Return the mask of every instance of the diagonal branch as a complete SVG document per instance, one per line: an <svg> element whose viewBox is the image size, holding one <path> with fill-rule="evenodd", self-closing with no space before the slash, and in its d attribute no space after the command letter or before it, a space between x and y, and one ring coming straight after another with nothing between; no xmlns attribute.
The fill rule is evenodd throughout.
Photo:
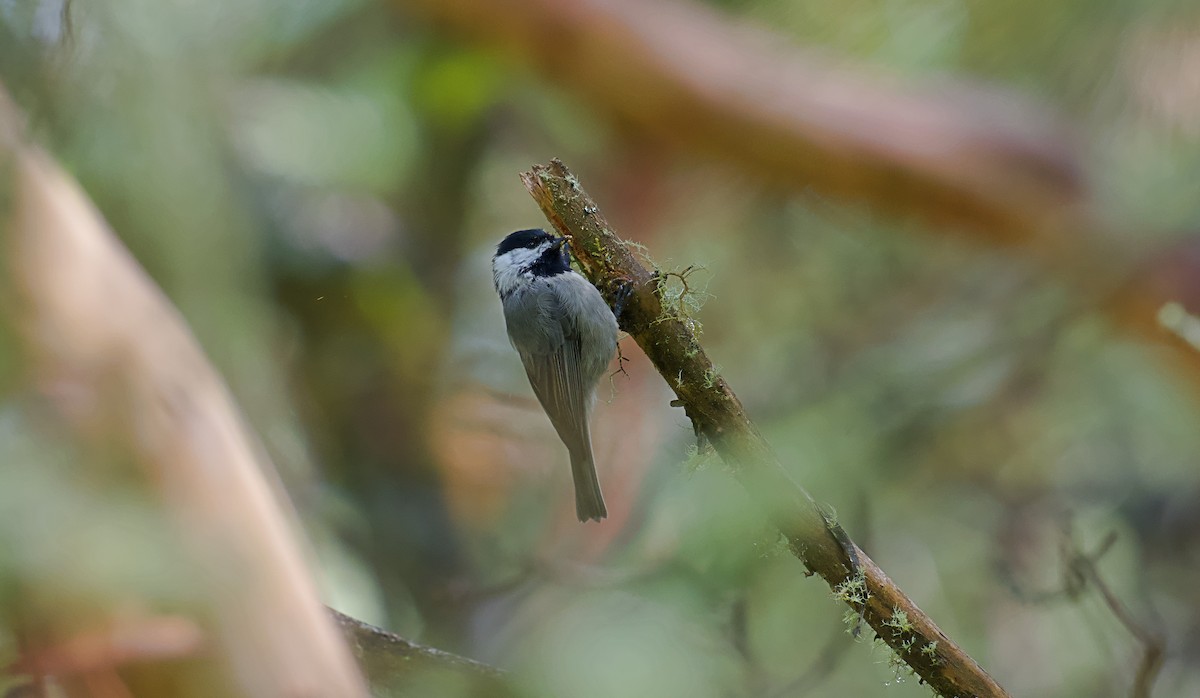
<svg viewBox="0 0 1200 698"><path fill-rule="evenodd" d="M628 246L614 232L573 174L557 159L521 174L522 180L553 226L562 234L571 237L571 248L587 276L611 302L623 296L620 324L635 339L676 394L698 434L707 438L788 541L791 549L810 571L821 576L874 630L920 678L941 695L995 697L1008 695L969 655L951 641L824 513L810 495L792 481L726 381L719 375L684 318L663 309L657 276L638 262Z"/></svg>
<svg viewBox="0 0 1200 698"><path fill-rule="evenodd" d="M1049 243L1063 221L1072 221L1091 195L1078 152L1071 147L1072 133L1053 115L1001 89L948 81L909 83L880 76L873 70L793 45L783 35L727 17L701 3L670 0L396 0L399 4L479 43L518 58L588 101L590 106L635 133L730 162L755 175L943 223L967 226L975 234L998 241Z"/></svg>
<svg viewBox="0 0 1200 698"><path fill-rule="evenodd" d="M367 693L351 659L356 659L375 697L419 695L436 686L461 687L466 695L511 696L503 673L489 666L413 642L340 613L324 614L307 571L283 494L270 491L270 464L243 423L224 385L172 305L116 239L79 188L46 153L23 139L21 117L0 87L0 205L12 187L11 218L0 217L0 260L9 263L0 278L14 284L22 299L12 307L44 382L73 397L56 402L74 425L87 435L119 430L171 507L198 568L223 570L222 575L208 574L206 611L213 616L213 636L237 675L239 695L272 696L318 695L348 697ZM192 618L168 616L123 621L113 629L77 635L67 644L30 653L8 669L16 673L71 675L137 661L143 664L194 655L208 638ZM182 677L191 689L211 679L194 671ZM95 393L94 400L79 400L80 393ZM126 418L105 421L118 411Z"/></svg>
<svg viewBox="0 0 1200 698"><path fill-rule="evenodd" d="M507 685L504 672L483 663L412 642L400 636L330 609L331 614L342 630L363 672L370 684L372 695L382 698L397 696L418 695L432 685L461 687L463 695L485 695L499 698L513 694L513 690Z"/></svg>
<svg viewBox="0 0 1200 698"><path fill-rule="evenodd" d="M5 306L27 349L36 382L76 432L138 461L146 485L157 490L201 583L197 610L213 631L217 656L208 674L235 681L220 695L287 696L366 696L367 688L332 620L324 612L289 503L277 486L269 459L243 420L224 381L210 363L177 310L115 236L80 186L43 150L23 139L21 116L0 87L0 263Z"/></svg>

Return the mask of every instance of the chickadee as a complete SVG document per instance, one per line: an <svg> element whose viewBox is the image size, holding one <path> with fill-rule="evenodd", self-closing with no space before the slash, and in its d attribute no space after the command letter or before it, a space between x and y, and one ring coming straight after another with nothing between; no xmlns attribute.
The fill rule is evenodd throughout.
<svg viewBox="0 0 1200 698"><path fill-rule="evenodd" d="M594 401L594 388L606 371L617 347L618 322L596 287L570 268L570 256L563 239L538 229L516 231L500 241L493 259L494 284L500 297L510 340L519 354L535 394L569 452L575 490L577 515L580 521L603 519L607 513L597 477L590 439L589 419Z"/></svg>

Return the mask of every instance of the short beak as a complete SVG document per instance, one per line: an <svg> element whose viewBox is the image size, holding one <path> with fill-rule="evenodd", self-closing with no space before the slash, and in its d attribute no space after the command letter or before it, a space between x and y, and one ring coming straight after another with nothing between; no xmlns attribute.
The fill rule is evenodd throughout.
<svg viewBox="0 0 1200 698"><path fill-rule="evenodd" d="M556 250L561 250L563 246L567 243L567 238L563 237L557 237L552 244L551 249Z"/></svg>

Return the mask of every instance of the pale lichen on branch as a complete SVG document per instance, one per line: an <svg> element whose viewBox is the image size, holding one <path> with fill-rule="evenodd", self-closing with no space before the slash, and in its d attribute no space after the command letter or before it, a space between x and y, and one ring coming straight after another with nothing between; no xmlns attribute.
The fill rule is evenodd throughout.
<svg viewBox="0 0 1200 698"><path fill-rule="evenodd" d="M677 396L672 405L683 407L697 434L713 447L787 541L788 547L810 572L820 575L835 592L918 677L944 696L1004 696L1009 695L965 652L955 644L849 538L839 525L790 477L746 413L743 406L700 344L689 303L697 300L687 267L671 276L647 268L637 257L645 250L618 237L576 177L556 159L521 174L522 181L557 232L570 238L571 247L582 271L614 307L622 330L629 332ZM902 617L905 630L899 633L893 625ZM663 288L664 279L677 286L674 291Z"/></svg>

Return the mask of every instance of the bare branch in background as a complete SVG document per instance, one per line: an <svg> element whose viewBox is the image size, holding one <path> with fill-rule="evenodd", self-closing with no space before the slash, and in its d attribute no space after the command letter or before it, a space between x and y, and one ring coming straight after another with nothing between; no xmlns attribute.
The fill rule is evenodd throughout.
<svg viewBox="0 0 1200 698"><path fill-rule="evenodd" d="M484 695L499 698L513 693L506 684L504 673L490 666L452 654L414 643L400 636L331 610L334 618L342 628L358 661L371 686L372 694L381 698L409 695L420 695L420 687L453 685L466 689L456 695Z"/></svg>
<svg viewBox="0 0 1200 698"><path fill-rule="evenodd" d="M1012 570L1001 566L1001 577L1016 597L1026 602L1038 604L1061 600L1077 601L1089 590L1095 590L1111 613L1125 629L1142 647L1142 654L1130 692L1131 698L1149 698L1166 653L1165 640L1156 620L1142 621L1137 619L1102 577L1097 566L1100 559L1110 550L1117 540L1117 534L1111 531L1092 552L1086 552L1078 540L1069 519L1064 523L1060 544L1064 576L1062 587L1046 591L1027 590L1015 579Z"/></svg>
<svg viewBox="0 0 1200 698"><path fill-rule="evenodd" d="M969 655L950 640L850 539L834 534L840 531L805 490L794 483L742 408L742 404L708 358L691 329L687 318L664 310L659 293L659 277L639 263L625 242L616 235L580 183L558 160L521 174L522 180L556 230L571 237L571 248L587 276L611 301L626 294L620 327L633 336L675 393L699 435L708 439L789 542L792 553L833 589L920 678L941 695L991 697L1008 695Z"/></svg>
<svg viewBox="0 0 1200 698"><path fill-rule="evenodd" d="M16 298L14 324L23 336L39 386L84 438L107 438L112 433L142 466L147 483L157 488L205 584L204 613L212 623L213 641L242 694L258 696L364 696L367 691L346 645L322 607L284 497L274 482L270 462L246 427L226 388L173 306L109 230L82 190L46 153L21 139L18 112L0 91L0 159L11 194L3 225L9 287Z"/></svg>
<svg viewBox="0 0 1200 698"><path fill-rule="evenodd" d="M1161 667L1165 652L1164 641L1160 633L1149 629L1139 622L1103 579L1095 564L1115 539L1115 534L1111 534L1096 553L1089 556L1076 546L1071 547L1068 563L1070 574L1077 576L1083 584L1095 589L1113 614L1126 629L1143 647L1143 653L1131 691L1132 698L1147 698L1151 696L1154 682Z"/></svg>
<svg viewBox="0 0 1200 698"><path fill-rule="evenodd" d="M403 3L449 28L523 60L591 102L591 106L647 136L729 161L749 173L942 223L965 224L977 233L1009 243L1055 234L1086 205L1089 190L1068 132L1054 117L1006 91L962 84L902 84L797 48L775 33L730 19L699 4L665 0L409 0Z"/></svg>
<svg viewBox="0 0 1200 698"><path fill-rule="evenodd" d="M965 83L926 83L882 78L869 66L819 56L766 29L741 23L699 4L663 0L406 0L398 3L471 40L517 58L589 102L592 108L644 136L717 157L751 175L785 182L799 191L814 190L890 212L912 215L985 244L1025 244L1063 283L1081 292L1082 306L1106 313L1123 330L1171 350L1179 368L1200 391L1200 353L1180 349L1182 343L1155 323L1156 312L1167 302L1178 302L1196 314L1200 309L1200 243L1195 235L1161 254L1146 254L1144 238L1113 236L1108 222L1096 218L1090 204L1096 195L1086 177L1075 134L1056 117L1001 88Z"/></svg>

